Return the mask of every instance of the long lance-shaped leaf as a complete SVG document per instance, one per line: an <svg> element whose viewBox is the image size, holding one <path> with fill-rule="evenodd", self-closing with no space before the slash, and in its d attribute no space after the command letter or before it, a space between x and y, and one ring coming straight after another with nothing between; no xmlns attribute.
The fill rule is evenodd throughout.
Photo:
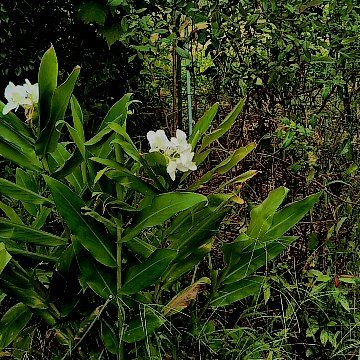
<svg viewBox="0 0 360 360"><path fill-rule="evenodd" d="M236 242L227 245L226 251L231 253L230 258L231 256L229 267L224 274L222 280L226 285L240 280L252 274L257 270L280 255L286 248L298 238L294 236L290 236L288 237L283 237L276 241L262 248L256 249L256 242L254 242L252 246L248 246L244 249L242 249L241 245ZM240 249L236 248L240 245Z"/></svg>
<svg viewBox="0 0 360 360"><path fill-rule="evenodd" d="M258 294L264 282L264 278L259 276L253 276L225 286L220 289L212 300L210 304L213 308L222 307L226 306L250 296Z"/></svg>
<svg viewBox="0 0 360 360"><path fill-rule="evenodd" d="M127 343L133 343L137 341L140 341L148 337L152 334L165 323L165 319L161 315L157 314L154 310L147 309L144 314L138 316L131 321L128 326L124 334L123 340Z"/></svg>
<svg viewBox="0 0 360 360"><path fill-rule="evenodd" d="M76 255L77 262L78 262L82 278L93 291L98 295L103 298L108 299L110 295L115 295L116 291L116 274L93 260L82 247L78 240L75 238L73 241L74 250Z"/></svg>
<svg viewBox="0 0 360 360"><path fill-rule="evenodd" d="M145 195L154 195L158 192L152 185L148 184L144 181L139 178L126 169L121 170L111 170L106 172L106 176L124 186L124 187L129 188Z"/></svg>
<svg viewBox="0 0 360 360"><path fill-rule="evenodd" d="M81 213L81 209L86 205L83 200L72 191L65 185L59 181L47 176L44 176L46 182L53 196L57 209L65 221L73 235L75 235L83 247L89 251L95 259L104 265L111 267L116 267L115 246L104 230L102 232L97 223L96 224L91 218L83 216Z"/></svg>
<svg viewBox="0 0 360 360"><path fill-rule="evenodd" d="M1 193L14 199L27 203L42 205L47 205L45 206L53 205L52 201L34 192L16 184L4 179L0 178L0 193Z"/></svg>
<svg viewBox="0 0 360 360"><path fill-rule="evenodd" d="M189 190L196 190L202 185L206 183L212 179L215 174L224 174L229 171L233 168L242 160L255 149L256 145L255 143L251 143L247 145L238 149L226 159L219 164L211 170L206 173L198 180L194 184L189 187Z"/></svg>
<svg viewBox="0 0 360 360"><path fill-rule="evenodd" d="M273 239L277 239L288 231L306 215L319 200L319 199L323 192L320 192L309 196L302 200L290 204L279 211L274 215L272 224L268 231L260 239L265 242Z"/></svg>
<svg viewBox="0 0 360 360"><path fill-rule="evenodd" d="M171 225L166 232L166 235L171 241L169 248L176 249L180 252L178 257L183 257L190 253L195 249L207 243L219 230L219 225L229 210L226 205L231 196L213 195L208 196L208 204L201 204L194 209L191 209L179 215Z"/></svg>
<svg viewBox="0 0 360 360"><path fill-rule="evenodd" d="M4 107L4 103L0 101L0 138L1 138L10 143L14 143L24 152L31 152L36 159L34 152L34 145L35 141L32 136L29 130L26 126L15 114L11 112L5 115L1 114Z"/></svg>
<svg viewBox="0 0 360 360"><path fill-rule="evenodd" d="M130 268L126 274L124 284L121 290L122 294L133 294L146 288L154 284L158 281L161 276L166 270L177 254L176 250L164 249L158 249L148 257L143 263L134 266Z"/></svg>
<svg viewBox="0 0 360 360"><path fill-rule="evenodd" d="M182 192L174 192L170 193L167 193L154 196L151 204L140 211L136 223L130 228L125 231L123 239L124 242L128 241L135 237L145 228L163 224L167 220L179 212L186 210L200 203L208 201L206 197L199 194Z"/></svg>
<svg viewBox="0 0 360 360"><path fill-rule="evenodd" d="M20 148L16 143L8 141L0 137L0 156L24 168L31 170L40 171L41 169L41 164L39 160L36 156L34 150L29 150L27 151Z"/></svg>
<svg viewBox="0 0 360 360"><path fill-rule="evenodd" d="M29 310L27 306L21 303L18 303L9 309L4 315L0 321L0 349L4 349L6 347L17 337L20 332L26 325L30 319L32 315L31 311Z"/></svg>
<svg viewBox="0 0 360 360"><path fill-rule="evenodd" d="M194 127L193 131L189 139L190 144L191 144L193 149L194 149L196 145L201 138L206 132L209 128L218 111L219 105L219 103L215 103L212 107L205 112L205 113L199 120Z"/></svg>
<svg viewBox="0 0 360 360"><path fill-rule="evenodd" d="M0 243L0 275L8 263L11 259L12 258L10 254L7 251L5 247L4 243Z"/></svg>
<svg viewBox="0 0 360 360"><path fill-rule="evenodd" d="M261 235L265 233L270 227L272 223L273 217L278 208L283 202L288 193L288 189L284 187L280 187L272 191L271 191L267 198L260 204L251 210L250 215L250 223L246 233L250 238L256 239L261 238Z"/></svg>
<svg viewBox="0 0 360 360"><path fill-rule="evenodd" d="M47 153L52 152L56 149L58 141L60 134L56 129L56 125L59 121L64 119L65 113L68 106L69 102L71 96L80 71L80 67L76 67L69 76L67 80L61 85L55 89L52 99L51 104L51 112L44 129L41 132L41 134L36 144L37 153L42 156Z"/></svg>
<svg viewBox="0 0 360 360"><path fill-rule="evenodd" d="M33 228L27 226L14 223L5 219L0 218L0 238L5 239L10 239L21 242L28 243L32 243L37 245L52 246L66 245L67 239L63 238L41 230L37 230Z"/></svg>
<svg viewBox="0 0 360 360"><path fill-rule="evenodd" d="M4 116L2 112L5 105L1 100L0 102L0 129L1 129L0 133L2 137L7 138L7 136L3 133L7 130L5 129L9 130L6 133L12 136L16 136L17 140L16 142L20 144L24 147L33 147L35 141L29 129L12 111L5 115ZM13 140L7 139L11 142Z"/></svg>
<svg viewBox="0 0 360 360"><path fill-rule="evenodd" d="M99 131L103 130L108 124L116 120L119 121L120 125L124 124L125 121L127 117L128 107L130 105L131 101L132 94L128 93L129 94L126 94L118 101L112 106L101 124L99 128Z"/></svg>
<svg viewBox="0 0 360 360"><path fill-rule="evenodd" d="M230 113L219 126L216 130L207 135L204 136L201 146L199 151L201 151L225 134L233 125L236 119L243 109L245 102L245 98L240 101Z"/></svg>
<svg viewBox="0 0 360 360"><path fill-rule="evenodd" d="M51 101L55 90L57 86L58 70L58 63L55 51L52 45L45 53L42 58L40 65L38 77L39 91L39 105L40 125L41 129L44 129L49 118L50 118L51 106Z"/></svg>

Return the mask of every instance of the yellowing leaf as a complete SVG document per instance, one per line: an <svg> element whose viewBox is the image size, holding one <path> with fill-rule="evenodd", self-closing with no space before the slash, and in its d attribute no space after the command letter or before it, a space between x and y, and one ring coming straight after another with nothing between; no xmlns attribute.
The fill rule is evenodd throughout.
<svg viewBox="0 0 360 360"><path fill-rule="evenodd" d="M171 315L175 313L179 312L189 306L190 302L196 298L198 294L201 289L202 285L210 284L210 278L204 277L197 281L186 288L178 294L165 306L163 311L165 315Z"/></svg>

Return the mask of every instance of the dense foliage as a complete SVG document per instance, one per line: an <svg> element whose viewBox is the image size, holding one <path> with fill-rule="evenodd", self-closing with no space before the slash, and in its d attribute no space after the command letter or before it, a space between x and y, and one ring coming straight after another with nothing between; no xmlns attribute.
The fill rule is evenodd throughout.
<svg viewBox="0 0 360 360"><path fill-rule="evenodd" d="M84 140L95 137L110 105L130 90L142 103L132 102L128 112L127 130L141 154L148 152L145 133L163 127L173 135L178 127L190 133L211 104L219 102L219 108L212 121L212 130L221 127L221 120L244 98L243 108L229 131L212 143L208 154L197 171L186 178L185 186L205 180L199 191L208 197L219 189L233 190L238 205L232 204L214 239L214 248L197 267L196 271L169 289L167 300L188 286L199 299L171 318L145 346L135 344L133 358L156 358L159 350L163 358L183 358L194 357L236 359L298 359L353 358L359 355L359 205L359 141L360 7L356 1L342 0L185 1L81 0L75 1L30 2L4 1L0 6L0 40L4 47L0 55L0 85L3 90L10 80L21 85L26 77L34 84L41 56L51 43L55 45L61 66L59 78L65 80L65 75L76 64L81 65L81 75L74 93L83 108ZM256 273L266 278L258 297L242 300L226 309L206 310L200 316L208 321L199 325L196 320L217 275L226 263L221 254L222 244L232 242L239 232L247 231L249 211L266 198L273 189L284 185L290 189L289 196L294 201L323 190L324 196L316 210L291 232L299 237L277 262L259 268ZM73 177L67 173L73 164L79 167L85 149L79 150L79 139L73 139L75 124L70 120L78 103L72 100L72 112L68 109L64 118L52 122L63 128L60 141L65 147L58 156L50 156L47 171L42 162L35 171L52 173L64 163L59 179L65 176L72 191L79 192L82 185L80 173ZM87 209L82 210L82 215L104 221L111 235L115 228L107 221L123 210L131 220L131 209L118 204L114 213L107 213L111 199L104 200L96 191L93 198L84 192ZM1 195L1 213L29 224L40 205L21 204L7 195ZM62 233L61 211L52 204L44 205L45 213L35 224L48 233L67 239L71 231ZM12 164L26 166L13 154L12 162L2 160L0 170L1 176L22 186L29 185L22 170ZM252 141L258 146L227 173L212 170ZM90 187L118 181L108 177L108 162L102 167L96 163ZM48 327L43 324L35 337L36 314L22 332L30 335L36 348ZM53 293L56 299L79 288L78 282L65 284L60 270L53 273L58 289L67 288L62 294ZM224 184L248 169L259 170L250 181L222 189ZM5 326L13 314L24 315L20 330L28 320L29 311L20 304L6 316L0 326ZM40 176L30 190L50 198L50 190ZM88 320L93 332L108 331L107 326L100 328L97 310ZM39 265L33 276L46 284L52 276ZM73 318L68 313L60 331L79 325L80 317ZM103 346L101 341L91 345L86 334L80 346L95 352ZM28 349L33 356L38 356L29 341L14 342L14 347ZM48 354L62 352L50 336ZM3 313L14 304L7 296L4 301ZM13 259L24 255L21 250L11 247ZM37 261L50 261L51 256L45 252ZM8 239L11 230L1 231L0 238ZM112 304L106 303L105 315L109 309L113 321ZM75 264L65 269L73 274L77 272ZM6 260L8 249L0 248ZM1 131L1 140L10 133ZM85 349L79 356L88 357ZM19 350L14 356L22 358ZM85 304L81 316L87 312Z"/></svg>

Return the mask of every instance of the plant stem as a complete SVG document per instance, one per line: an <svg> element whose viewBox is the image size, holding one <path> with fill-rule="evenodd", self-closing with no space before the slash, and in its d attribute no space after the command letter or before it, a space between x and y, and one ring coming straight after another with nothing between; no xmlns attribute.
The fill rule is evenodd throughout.
<svg viewBox="0 0 360 360"><path fill-rule="evenodd" d="M122 304L121 294L122 282L122 221L121 217L116 221L117 231L117 252L116 256L117 262L117 295L118 317L118 351L117 360L124 360L125 358L122 338L123 334L123 330L125 322L124 310ZM115 155L116 161L120 163L124 163L124 158L122 150L119 144L115 144ZM122 186L117 183L116 186L117 199L123 201L124 197L124 190Z"/></svg>

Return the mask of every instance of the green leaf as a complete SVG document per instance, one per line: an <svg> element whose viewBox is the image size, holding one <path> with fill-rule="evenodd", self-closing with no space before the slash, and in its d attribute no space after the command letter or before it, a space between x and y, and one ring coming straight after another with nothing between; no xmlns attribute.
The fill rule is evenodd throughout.
<svg viewBox="0 0 360 360"><path fill-rule="evenodd" d="M31 350L33 340L35 332L35 331L37 327L35 325L23 329L18 335L14 341L13 344L13 349L12 354L16 360L24 360L24 355L25 353L29 354Z"/></svg>
<svg viewBox="0 0 360 360"><path fill-rule="evenodd" d="M0 238L6 239L10 239L21 242L47 246L55 246L64 245L67 243L67 239L54 235L50 233L35 229L25 225L21 225L2 218L0 218Z"/></svg>
<svg viewBox="0 0 360 360"><path fill-rule="evenodd" d="M29 130L13 112L3 116L2 112L4 105L0 100L0 155L7 159L16 163L26 168L34 170L40 170L42 166L41 163L35 154L34 147L34 140Z"/></svg>
<svg viewBox="0 0 360 360"><path fill-rule="evenodd" d="M265 232L261 239L264 241L267 241L277 239L283 235L304 217L312 208L319 200L319 199L323 192L320 192L309 196L301 200L288 205L274 215L272 224L266 233Z"/></svg>
<svg viewBox="0 0 360 360"><path fill-rule="evenodd" d="M32 315L30 311L27 306L21 303L18 303L8 310L4 315L0 321L0 349L3 349L8 346L11 342L15 340L19 333L26 325L29 321Z"/></svg>
<svg viewBox="0 0 360 360"><path fill-rule="evenodd" d="M0 243L0 274L1 274L8 263L10 261L12 257L11 256L7 251L5 247L4 243Z"/></svg>
<svg viewBox="0 0 360 360"><path fill-rule="evenodd" d="M36 193L40 191L38 184L33 173L28 171L24 171L23 169L17 167L16 172L16 184L20 186ZM29 202L30 203L23 202L24 207L32 216L36 216L39 210L40 206Z"/></svg>
<svg viewBox="0 0 360 360"><path fill-rule="evenodd" d="M210 304L213 308L222 307L226 306L250 296L258 294L264 282L264 278L259 276L253 276L225 286L221 287L219 291L215 295Z"/></svg>
<svg viewBox="0 0 360 360"><path fill-rule="evenodd" d="M147 310L141 315L132 320L129 324L124 334L123 340L127 343L133 343L137 341L140 341L148 337L152 334L160 327L165 323L165 319L160 315L156 314L154 310Z"/></svg>
<svg viewBox="0 0 360 360"><path fill-rule="evenodd" d="M156 249L143 263L134 266L129 269L126 274L124 284L121 290L122 294L133 294L138 292L158 282L163 273L164 273L177 254L177 251L168 249Z"/></svg>
<svg viewBox="0 0 360 360"><path fill-rule="evenodd" d="M52 201L32 191L18 185L7 180L0 178L0 192L4 195L8 196L13 199L19 200L26 203L41 205L47 205L45 206L53 205Z"/></svg>
<svg viewBox="0 0 360 360"><path fill-rule="evenodd" d="M245 98L241 100L219 126L217 129L209 134L204 136L201 146L199 151L201 151L215 141L225 134L233 125L238 116L241 112L242 111L245 104L246 99Z"/></svg>
<svg viewBox="0 0 360 360"><path fill-rule="evenodd" d="M250 215L250 223L246 234L251 237L255 239L261 238L261 237L271 226L274 214L278 208L283 202L289 190L284 187L279 187L271 192L268 196L262 203L251 210Z"/></svg>
<svg viewBox="0 0 360 360"><path fill-rule="evenodd" d="M124 124L127 118L128 108L132 101L131 100L132 95L131 93L127 93L118 101L111 107L99 128L99 131L103 130L108 124L114 121L117 121L120 125Z"/></svg>
<svg viewBox="0 0 360 360"><path fill-rule="evenodd" d="M176 214L208 200L205 196L199 194L182 192L172 192L170 193L166 193L154 196L151 204L140 211L136 221L132 227L127 229L124 234L123 241L125 242L130 240L139 234L145 228L163 224L167 220Z"/></svg>
<svg viewBox="0 0 360 360"><path fill-rule="evenodd" d="M230 244L226 245L226 251L230 253L229 267L225 272L222 280L226 285L240 280L252 274L261 267L276 258L280 254L293 242L298 238L294 236L290 236L288 237L284 237L261 248L257 248L257 242L254 240L253 244L249 245L244 249L240 241L236 241Z"/></svg>
<svg viewBox="0 0 360 360"><path fill-rule="evenodd" d="M138 177L134 175L128 170L124 168L125 169L119 170L111 170L106 172L106 176L122 185L123 186L131 189L143 194L152 196L156 194L156 190L153 186L148 184L142 180Z"/></svg>
<svg viewBox="0 0 360 360"><path fill-rule="evenodd" d="M141 239L135 237L132 240L127 242L126 245L131 251L139 255L143 258L148 258L156 249L156 247L148 243Z"/></svg>
<svg viewBox="0 0 360 360"><path fill-rule="evenodd" d="M22 167L30 170L41 171L41 164L35 154L34 150L25 151L18 146L17 143L10 142L0 137L0 155L6 159Z"/></svg>
<svg viewBox="0 0 360 360"><path fill-rule="evenodd" d="M0 201L0 208L5 214L9 219L11 221L14 223L21 224L23 224L22 220L12 207L9 206Z"/></svg>
<svg viewBox="0 0 360 360"><path fill-rule="evenodd" d="M54 92L57 86L58 70L58 63L55 51L52 45L45 53L42 58L40 65L38 77L39 89L39 106L40 126L43 130L50 118L51 107L51 103Z"/></svg>
<svg viewBox="0 0 360 360"><path fill-rule="evenodd" d="M98 263L93 260L82 247L79 242L75 239L73 239L74 250L76 255L77 262L78 262L82 278L87 284L96 294L105 299L108 299L110 295L115 296L116 292L116 277L114 272L109 271L109 269L104 267Z"/></svg>
<svg viewBox="0 0 360 360"><path fill-rule="evenodd" d="M193 184L188 189L193 191L198 189L202 185L210 181L215 174L224 174L229 171L234 167L250 153L256 147L256 143L251 143L246 146L242 147L237 150L226 159L205 174Z"/></svg>
<svg viewBox="0 0 360 360"><path fill-rule="evenodd" d="M57 209L65 221L73 235L75 235L83 247L89 251L97 261L104 265L111 267L116 267L115 247L114 244L104 231L101 231L91 218L85 217L81 214L81 209L86 205L81 198L71 191L68 187L57 180L47 176L44 176L46 182L53 196Z"/></svg>
<svg viewBox="0 0 360 360"><path fill-rule="evenodd" d="M216 206L210 206L210 204L206 206L201 205L193 210L189 210L186 215L182 218L181 222L175 221L169 228L167 232L169 240L171 241L170 248L179 250L179 257L185 256L187 253L191 253L195 249L207 243L214 236L218 233L220 224L229 210L226 206L226 201L220 200L220 203L216 204Z"/></svg>
<svg viewBox="0 0 360 360"><path fill-rule="evenodd" d="M119 344L118 333L117 328L112 326L107 322L104 319L101 323L101 338L106 348L110 353L114 354L118 354L119 350Z"/></svg>
<svg viewBox="0 0 360 360"><path fill-rule="evenodd" d="M189 139L190 144L191 144L193 149L194 149L196 145L209 128L218 111L219 105L219 103L215 103L212 107L205 112L205 113L194 126L193 131Z"/></svg>
<svg viewBox="0 0 360 360"><path fill-rule="evenodd" d="M58 141L60 134L56 128L57 123L61 120L64 120L65 113L68 106L69 102L71 96L81 68L76 66L65 82L55 89L51 101L51 109L49 118L45 120L47 121L44 128L42 128L40 136L36 144L37 153L42 156L47 153L51 153L56 149Z"/></svg>
<svg viewBox="0 0 360 360"><path fill-rule="evenodd" d="M84 22L89 24L90 23L96 23L100 25L104 25L106 19L107 11L106 7L102 4L96 1L87 1L77 6L78 14L79 18Z"/></svg>

